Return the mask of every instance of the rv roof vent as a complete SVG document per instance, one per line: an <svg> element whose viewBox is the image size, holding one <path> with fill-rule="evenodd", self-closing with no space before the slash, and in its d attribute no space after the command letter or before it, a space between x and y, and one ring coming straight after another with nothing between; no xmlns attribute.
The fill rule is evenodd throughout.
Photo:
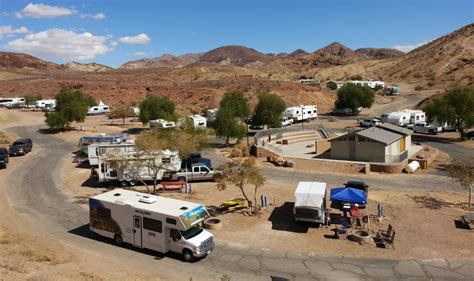
<svg viewBox="0 0 474 281"><path fill-rule="evenodd" d="M120 196L122 194L118 193L116 193L112 196Z"/></svg>
<svg viewBox="0 0 474 281"><path fill-rule="evenodd" d="M184 206L179 209L181 210L187 210L189 208Z"/></svg>
<svg viewBox="0 0 474 281"><path fill-rule="evenodd" d="M138 201L142 203L145 203L150 204L156 202L156 198L145 195L141 197Z"/></svg>

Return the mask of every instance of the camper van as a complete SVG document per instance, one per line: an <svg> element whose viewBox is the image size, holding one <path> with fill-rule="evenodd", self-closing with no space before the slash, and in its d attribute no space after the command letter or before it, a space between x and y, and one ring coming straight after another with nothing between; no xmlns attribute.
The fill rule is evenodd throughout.
<svg viewBox="0 0 474 281"><path fill-rule="evenodd" d="M129 190L115 189L89 198L90 222L90 230L102 236L113 239L116 244L128 243L140 249L146 248L165 254L170 251L182 254L184 260L189 262L207 255L214 249L214 239L212 234L201 227L204 220L210 216L204 205L160 196L150 195Z"/></svg>
<svg viewBox="0 0 474 281"><path fill-rule="evenodd" d="M109 155L118 155L129 154L134 152L135 144L132 142L127 142L118 144L111 143L107 144L101 143L90 144L87 148L87 153L90 166L99 166L99 160L98 160L100 156Z"/></svg>
<svg viewBox="0 0 474 281"><path fill-rule="evenodd" d="M218 109L208 109L207 112L206 119L207 117L207 122L214 122L215 120L217 115Z"/></svg>
<svg viewBox="0 0 474 281"><path fill-rule="evenodd" d="M318 224L325 223L325 217L324 215L326 207L326 183L320 182L299 182L297 187L295 191L295 202L293 212L295 221L309 222Z"/></svg>
<svg viewBox="0 0 474 281"><path fill-rule="evenodd" d="M165 129L174 128L176 127L176 123L172 121L167 121L163 119L157 119L155 120L150 120L149 123L150 129Z"/></svg>
<svg viewBox="0 0 474 281"><path fill-rule="evenodd" d="M0 107L12 107L16 106L20 107L25 105L25 99L23 98L0 98Z"/></svg>
<svg viewBox="0 0 474 281"><path fill-rule="evenodd" d="M194 129L206 129L207 125L207 121L206 118L200 115L191 115L187 117L186 120Z"/></svg>
<svg viewBox="0 0 474 281"><path fill-rule="evenodd" d="M54 109L56 106L56 100L54 99L46 99L44 100L40 100L36 101L35 106L36 108L43 109Z"/></svg>
<svg viewBox="0 0 474 281"><path fill-rule="evenodd" d="M315 105L301 105L297 106L291 107L286 108L282 115L282 117L286 117L290 119L292 119L296 122L306 121L311 120L317 118L317 106Z"/></svg>
<svg viewBox="0 0 474 281"><path fill-rule="evenodd" d="M118 182L122 187L131 186L135 186L138 180L148 182L153 180L155 176L152 169L149 169L145 162L146 161L152 161L154 167L159 167L160 169L155 177L159 180L170 177L175 172L180 170L181 166L181 160L176 151L164 150L158 152L154 155L147 155L139 156L127 153L117 155L107 154L101 155L97 158L98 164L97 176L96 180L100 183L113 182Z"/></svg>
<svg viewBox="0 0 474 281"><path fill-rule="evenodd" d="M99 115L103 114L110 113L110 111L109 106L105 105L101 100L97 106L93 106L88 109L87 115Z"/></svg>

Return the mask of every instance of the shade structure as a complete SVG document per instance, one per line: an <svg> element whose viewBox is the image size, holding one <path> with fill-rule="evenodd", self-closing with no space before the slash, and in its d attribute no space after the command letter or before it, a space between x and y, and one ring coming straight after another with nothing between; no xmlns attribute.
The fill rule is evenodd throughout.
<svg viewBox="0 0 474 281"><path fill-rule="evenodd" d="M331 201L337 201L350 203L354 203L365 204L366 202L366 195L364 191L358 189L341 187L339 188L335 188L331 189L330 197Z"/></svg>

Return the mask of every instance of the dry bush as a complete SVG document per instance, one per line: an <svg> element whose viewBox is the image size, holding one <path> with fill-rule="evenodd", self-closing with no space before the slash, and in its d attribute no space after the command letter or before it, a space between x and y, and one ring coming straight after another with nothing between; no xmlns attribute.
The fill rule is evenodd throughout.
<svg viewBox="0 0 474 281"><path fill-rule="evenodd" d="M11 140L10 136L4 132L2 131L0 131L0 145L5 145L10 144Z"/></svg>
<svg viewBox="0 0 474 281"><path fill-rule="evenodd" d="M242 151L236 147L234 147L231 151L229 155L229 158L236 158L244 156L242 155Z"/></svg>

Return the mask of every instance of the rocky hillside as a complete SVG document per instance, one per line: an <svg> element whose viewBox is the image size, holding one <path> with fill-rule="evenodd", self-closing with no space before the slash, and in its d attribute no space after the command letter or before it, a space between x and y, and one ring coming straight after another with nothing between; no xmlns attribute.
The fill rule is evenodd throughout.
<svg viewBox="0 0 474 281"><path fill-rule="evenodd" d="M71 62L64 65L66 69L75 71L92 72L101 72L110 70L114 68L112 68L108 66L96 63L91 63L83 64L76 62Z"/></svg>
<svg viewBox="0 0 474 281"><path fill-rule="evenodd" d="M432 84L436 84L447 81L462 85L474 85L474 24L470 24L458 30L441 37L410 52L396 61L387 71L387 76L399 79L410 79L426 80Z"/></svg>
<svg viewBox="0 0 474 281"><path fill-rule="evenodd" d="M217 63L222 64L228 64L232 65L243 66L249 63L260 61L265 61L269 58L264 54L257 51L253 49L242 46L237 46L233 45L231 46L226 46L214 49L202 55L199 62Z"/></svg>
<svg viewBox="0 0 474 281"><path fill-rule="evenodd" d="M366 55L360 54L345 46L337 42L335 42L323 48L317 50L307 58L310 60L310 64L314 66L332 66L343 65L369 59Z"/></svg>
<svg viewBox="0 0 474 281"><path fill-rule="evenodd" d="M286 56L286 57L291 58L299 57L304 56L309 54L309 53L302 49L298 49L294 51Z"/></svg>
<svg viewBox="0 0 474 281"><path fill-rule="evenodd" d="M20 53L4 52L0 52L0 67L12 69L24 69L47 70L53 70L64 69L64 67L60 65L50 62L45 61L35 57L28 54Z"/></svg>
<svg viewBox="0 0 474 281"><path fill-rule="evenodd" d="M165 54L159 57L149 59L147 58L128 62L122 65L120 68L125 69L148 68L167 67L171 67L175 68L178 67L182 67L193 63L198 62L203 53L191 53L187 54L178 56L174 56L170 54Z"/></svg>
<svg viewBox="0 0 474 281"><path fill-rule="evenodd" d="M360 48L355 50L356 53L364 55L372 59L378 60L389 59L397 58L401 57L405 55L405 53L395 49L385 48Z"/></svg>

